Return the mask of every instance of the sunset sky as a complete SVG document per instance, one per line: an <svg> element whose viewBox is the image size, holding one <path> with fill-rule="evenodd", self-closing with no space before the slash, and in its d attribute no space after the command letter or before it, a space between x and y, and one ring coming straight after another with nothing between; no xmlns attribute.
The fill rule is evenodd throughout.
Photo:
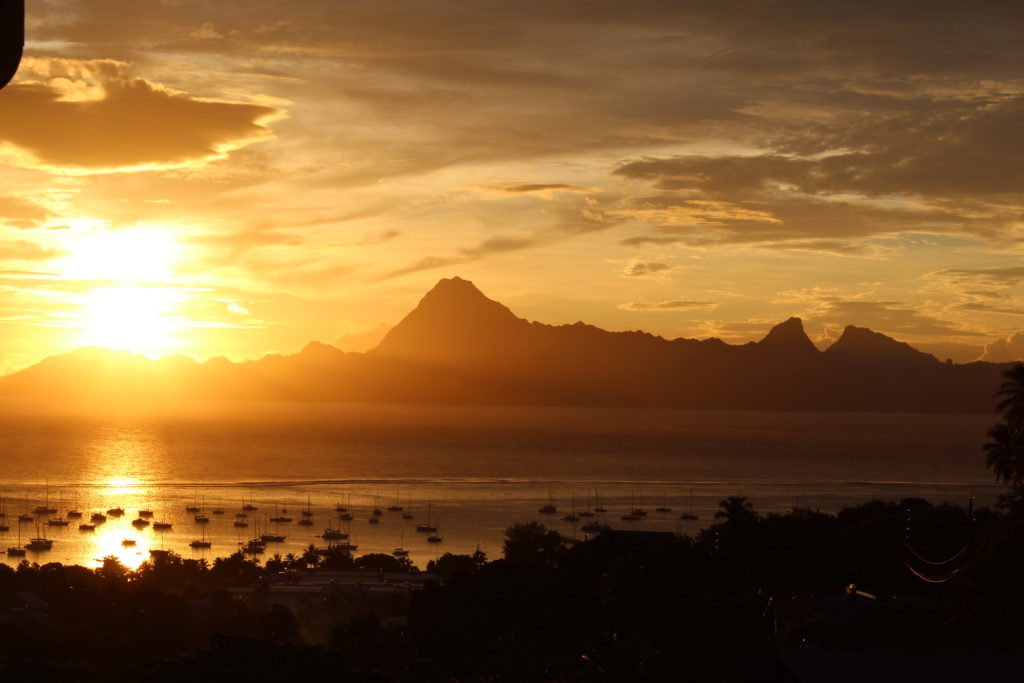
<svg viewBox="0 0 1024 683"><path fill-rule="evenodd" d="M772 324L796 314L822 347L848 323L869 327L956 361L1024 357L1024 76L1024 12L1018 3L911 2L807 3L715 2L445 2L28 0L27 52L18 77L0 96L0 374L89 343L157 354L244 358L298 350L312 339L357 349L363 334L397 322L439 278L460 275L528 319L557 324L582 320L605 328L740 342L760 338Z"/></svg>

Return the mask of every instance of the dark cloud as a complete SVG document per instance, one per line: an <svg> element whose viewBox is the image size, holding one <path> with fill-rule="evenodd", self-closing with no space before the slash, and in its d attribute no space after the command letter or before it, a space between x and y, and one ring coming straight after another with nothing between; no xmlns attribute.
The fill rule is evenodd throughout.
<svg viewBox="0 0 1024 683"><path fill-rule="evenodd" d="M144 167L171 167L218 157L235 148L266 137L271 133L263 123L281 113L277 109L259 105L199 100L184 94L169 91L142 79L105 81L102 85L102 95L99 99L67 100L59 88L41 84L13 85L4 90L0 110L0 140L29 154L32 162L45 166L97 172Z"/></svg>

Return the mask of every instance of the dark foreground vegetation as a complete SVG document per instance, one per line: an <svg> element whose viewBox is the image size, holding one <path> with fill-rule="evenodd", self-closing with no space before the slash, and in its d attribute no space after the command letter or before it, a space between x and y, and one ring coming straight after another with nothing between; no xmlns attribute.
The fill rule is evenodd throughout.
<svg viewBox="0 0 1024 683"><path fill-rule="evenodd" d="M831 515L798 508L787 514L760 516L743 497L722 500L715 524L694 538L661 533L609 532L575 545L536 522L509 527L502 559L490 562L482 555L445 555L422 575L406 561L379 554L354 558L338 549L270 559L262 566L239 554L208 564L167 554L131 572L110 557L98 571L55 564L0 567L0 673L4 680L61 681L323 681L793 681L793 652L875 651L928 652L913 665L943 660L938 651L990 651L977 659L958 654L966 675L944 669L938 677L911 668L880 675L850 677L851 658L818 659L819 680L987 680L1020 678L1020 663L990 650L1024 647L1024 427L1024 365L1009 369L999 390L1001 422L993 427L983 448L987 465L1009 488L994 510L931 504L921 499L869 503ZM981 659L1013 670L979 670Z"/></svg>
<svg viewBox="0 0 1024 683"><path fill-rule="evenodd" d="M742 497L723 501L717 523L694 539L661 533L613 532L573 546L536 522L509 528L503 559L448 555L428 568L434 577L418 589L379 590L386 572L415 572L408 564L380 554L354 559L344 553L270 559L263 568L239 554L207 564L168 555L130 572L111 558L98 570L54 564L0 567L0 672L5 680L147 681L222 680L459 681L608 681L756 679L779 648L1017 648L1024 642L1024 508L1019 487L993 511L907 500L896 503L873 502L832 515L797 509L786 515L759 516ZM344 587L329 583L317 591L294 592L301 579L359 566L366 568L366 583Z"/></svg>

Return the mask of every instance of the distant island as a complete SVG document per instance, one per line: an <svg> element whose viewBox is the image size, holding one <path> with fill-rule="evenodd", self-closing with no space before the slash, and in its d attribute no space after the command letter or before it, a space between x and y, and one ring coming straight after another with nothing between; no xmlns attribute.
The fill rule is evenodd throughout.
<svg viewBox="0 0 1024 683"><path fill-rule="evenodd" d="M92 407L166 405L202 401L310 401L591 406L657 408L944 413L991 413L992 393L1009 364L944 362L875 331L850 325L826 351L819 351L807 336L798 317L774 326L761 341L734 346L717 339L666 339L640 331L610 332L582 323L556 326L527 321L488 297L467 280L456 277L440 280L378 346L365 353L349 353L315 341L294 355L275 355L237 364L220 357L201 363L180 356L153 360L126 352L89 347L52 357L22 371L0 378L0 398Z"/></svg>

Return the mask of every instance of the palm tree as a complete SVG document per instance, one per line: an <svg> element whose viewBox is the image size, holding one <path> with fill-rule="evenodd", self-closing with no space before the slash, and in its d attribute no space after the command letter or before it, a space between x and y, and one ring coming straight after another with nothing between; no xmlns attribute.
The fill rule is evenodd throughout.
<svg viewBox="0 0 1024 683"><path fill-rule="evenodd" d="M321 563L321 558L314 544L310 544L302 554L301 558L307 567L311 568L315 568Z"/></svg>
<svg viewBox="0 0 1024 683"><path fill-rule="evenodd" d="M1018 363L1003 373L1004 380L995 396L1003 399L996 405L996 410L1003 413L1005 419L1008 424L1018 426L1024 425L1024 364Z"/></svg>
<svg viewBox="0 0 1024 683"><path fill-rule="evenodd" d="M727 524L756 519L756 513L751 502L745 496L730 496L725 499L720 501L719 506L721 509L717 511L714 516L717 519L724 519Z"/></svg>
<svg viewBox="0 0 1024 683"><path fill-rule="evenodd" d="M1018 428L1005 423L997 423L987 433L991 440L982 446L985 456L987 468L992 470L996 477L997 481L1018 484L1024 479L1024 431Z"/></svg>

